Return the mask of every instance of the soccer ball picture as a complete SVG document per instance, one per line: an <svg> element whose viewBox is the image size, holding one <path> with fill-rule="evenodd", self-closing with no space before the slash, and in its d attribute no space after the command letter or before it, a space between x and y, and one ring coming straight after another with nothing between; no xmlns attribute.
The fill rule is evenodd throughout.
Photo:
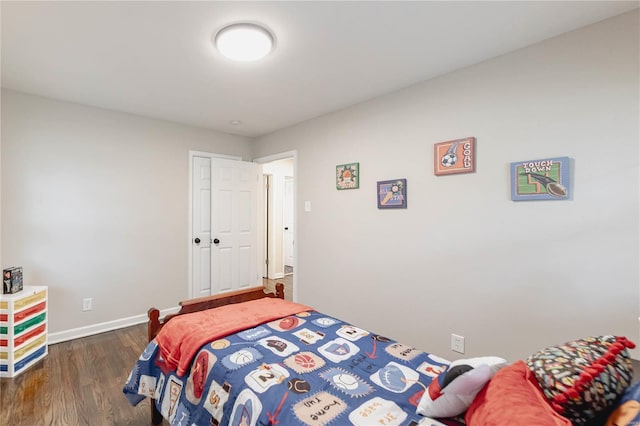
<svg viewBox="0 0 640 426"><path fill-rule="evenodd" d="M441 164L445 167L450 167L456 164L457 160L457 155L454 153L446 153L441 159Z"/></svg>

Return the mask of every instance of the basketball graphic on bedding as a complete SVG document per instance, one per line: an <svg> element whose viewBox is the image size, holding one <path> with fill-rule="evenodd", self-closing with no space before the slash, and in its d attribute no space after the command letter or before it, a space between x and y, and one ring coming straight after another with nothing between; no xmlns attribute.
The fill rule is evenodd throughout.
<svg viewBox="0 0 640 426"><path fill-rule="evenodd" d="M327 363L321 357L316 354L312 352L300 352L289 357L284 360L284 364L289 368L295 372L299 374L304 374L309 373L323 367Z"/></svg>

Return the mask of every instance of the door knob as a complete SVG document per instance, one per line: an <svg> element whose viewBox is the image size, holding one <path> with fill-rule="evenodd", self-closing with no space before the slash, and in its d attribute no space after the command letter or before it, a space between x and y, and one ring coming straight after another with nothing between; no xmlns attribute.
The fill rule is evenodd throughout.
<svg viewBox="0 0 640 426"><path fill-rule="evenodd" d="M195 238L194 241L197 245L198 244L202 241L198 238Z"/></svg>
<svg viewBox="0 0 640 426"><path fill-rule="evenodd" d="M213 243L217 245L218 243L219 245L220 240L217 238L216 237L213 241Z"/></svg>

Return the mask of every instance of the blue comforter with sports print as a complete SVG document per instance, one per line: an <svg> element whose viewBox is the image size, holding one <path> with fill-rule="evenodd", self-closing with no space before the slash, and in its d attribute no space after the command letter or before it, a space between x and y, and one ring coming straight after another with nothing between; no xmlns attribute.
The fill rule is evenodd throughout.
<svg viewBox="0 0 640 426"><path fill-rule="evenodd" d="M172 425L247 425L379 425L440 425L415 413L420 398L432 379L448 365L447 361L414 348L359 328L315 311L310 311L266 323L206 344L196 355L188 373L181 377L165 369L156 342L150 342L133 368L124 387L124 394L134 406L147 397L153 398L158 409Z"/></svg>

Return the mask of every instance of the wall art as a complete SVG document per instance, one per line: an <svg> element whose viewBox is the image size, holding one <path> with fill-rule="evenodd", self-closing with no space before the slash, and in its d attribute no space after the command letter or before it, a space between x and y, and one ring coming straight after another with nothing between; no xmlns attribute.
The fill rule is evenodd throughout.
<svg viewBox="0 0 640 426"><path fill-rule="evenodd" d="M511 172L511 197L513 201L538 200L566 200L570 198L570 161L569 157L557 157L545 159L514 162L510 164Z"/></svg>
<svg viewBox="0 0 640 426"><path fill-rule="evenodd" d="M359 189L359 163L350 163L336 166L336 187L338 190L353 189Z"/></svg>
<svg viewBox="0 0 640 426"><path fill-rule="evenodd" d="M407 208L407 179L393 179L395 180L379 181L377 183L377 193L378 207L379 209L398 208Z"/></svg>
<svg viewBox="0 0 640 426"><path fill-rule="evenodd" d="M465 173L475 172L475 166L476 157L475 148L475 137L468 137L468 138L453 140L434 144L434 172L435 176Z"/></svg>

